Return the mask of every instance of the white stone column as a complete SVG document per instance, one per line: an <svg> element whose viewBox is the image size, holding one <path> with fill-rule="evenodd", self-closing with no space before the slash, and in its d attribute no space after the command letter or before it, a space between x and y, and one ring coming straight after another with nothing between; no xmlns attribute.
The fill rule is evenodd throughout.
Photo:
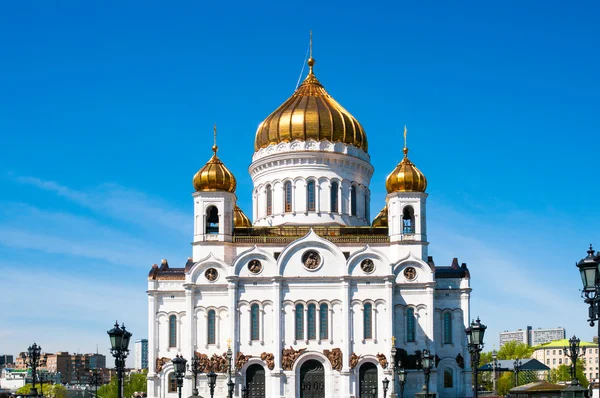
<svg viewBox="0 0 600 398"><path fill-rule="evenodd" d="M309 341L308 336L308 305L307 303L304 307L304 312L303 316L304 322L303 326L304 334L304 338L305 344L308 344Z"/></svg>
<svg viewBox="0 0 600 398"><path fill-rule="evenodd" d="M156 297L154 292L149 292L148 295L148 361L148 372L149 384L150 382L150 378L156 376L155 369L157 356L159 347L158 346L157 323L158 321L156 315ZM147 392L151 393L150 388Z"/></svg>
<svg viewBox="0 0 600 398"><path fill-rule="evenodd" d="M321 329L321 323L320 321L321 317L321 313L320 304L316 304L316 320L315 318L316 334L317 341L320 345L321 341L321 333L320 335Z"/></svg>
<svg viewBox="0 0 600 398"><path fill-rule="evenodd" d="M389 388L390 398L396 398L396 382L393 371L395 358L392 355L391 350L395 344L395 340L394 331L395 322L394 317L395 310L394 305L394 277L392 273L391 275L385 277L385 287L387 294L387 300L386 304L387 308L386 320L388 327L387 331L383 332L385 333L384 341L390 349L390 355L388 369L384 371L390 381ZM391 266L389 270L393 270Z"/></svg>
<svg viewBox="0 0 600 398"><path fill-rule="evenodd" d="M334 336L333 331L334 331L333 318L333 313L334 315L333 309L333 305L329 305L328 308L329 313L328 332L328 336L330 344L333 344L334 340Z"/></svg>
<svg viewBox="0 0 600 398"><path fill-rule="evenodd" d="M342 346L343 360L343 366L342 371L350 371L348 361L352 353L351 336L351 318L350 314L351 308L350 304L351 300L350 277L346 276L341 278L341 287L342 313L343 321L340 325L346 325L343 328L343 342Z"/></svg>
<svg viewBox="0 0 600 398"><path fill-rule="evenodd" d="M276 325L274 332L274 346L273 344L275 366L272 372L281 372L281 364L282 342L283 338L282 333L285 334L285 329L283 311L281 299L281 277L275 277L271 279L272 283L273 292L274 314L274 323Z"/></svg>
<svg viewBox="0 0 600 398"><path fill-rule="evenodd" d="M228 308L229 326L229 334L228 339L232 340L231 348L233 355L233 364L236 358L239 345L239 341L236 341L236 319L237 307L236 303L237 289L237 278L231 276L226 278L228 282L228 294L229 304Z"/></svg>

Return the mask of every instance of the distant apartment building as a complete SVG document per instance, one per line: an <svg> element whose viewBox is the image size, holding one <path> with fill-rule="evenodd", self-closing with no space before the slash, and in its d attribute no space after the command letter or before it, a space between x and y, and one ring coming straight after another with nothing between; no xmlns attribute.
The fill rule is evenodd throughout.
<svg viewBox="0 0 600 398"><path fill-rule="evenodd" d="M1 354L0 355L0 367L6 367L6 365L11 364L13 364L14 359L13 355Z"/></svg>
<svg viewBox="0 0 600 398"><path fill-rule="evenodd" d="M42 354L42 362L39 370L59 375L62 383L69 384L89 384L90 380L90 370L94 368L106 368L106 356L99 354L71 354L68 352L57 352L53 354ZM22 353L17 358L15 364L16 369L27 369L26 360L26 354Z"/></svg>
<svg viewBox="0 0 600 398"><path fill-rule="evenodd" d="M543 328L534 329L530 326L527 326L526 329L519 329L516 331L507 331L499 333L499 342L501 347L508 342L515 341L526 344L530 346L536 346L558 340L565 339L566 335L566 331L564 328L560 327L549 329L541 329Z"/></svg>
<svg viewBox="0 0 600 398"><path fill-rule="evenodd" d="M148 369L148 340L146 339L136 340L134 344L135 346L135 358L134 365L135 369Z"/></svg>
<svg viewBox="0 0 600 398"><path fill-rule="evenodd" d="M568 339L562 339L542 344L535 347L532 357L538 360L552 369L559 367L561 365L570 365L569 358L565 349L569 344ZM600 380L599 359L600 358L598 344L581 341L580 346L582 355L581 358L585 366L584 373L588 381L598 382Z"/></svg>

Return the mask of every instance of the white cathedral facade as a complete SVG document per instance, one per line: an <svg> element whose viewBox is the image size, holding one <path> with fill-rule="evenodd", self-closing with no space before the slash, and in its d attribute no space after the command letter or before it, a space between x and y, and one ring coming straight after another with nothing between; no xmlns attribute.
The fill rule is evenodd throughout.
<svg viewBox="0 0 600 398"><path fill-rule="evenodd" d="M470 271L455 259L450 266L437 266L428 254L425 176L409 161L405 144L404 158L386 179L387 198L382 211L370 221L370 180L373 173L365 131L358 121L328 94L313 73L314 59L309 59L310 72L294 94L261 123L256 134L255 150L249 170L254 184L252 222L236 204L236 178L218 158L215 144L212 157L193 178L194 227L192 256L183 267L171 267L166 260L152 267L148 279L148 397L173 398L177 396L172 359L179 353L190 362L193 356L200 358L202 372L196 381L200 397L210 397L206 373L212 370L218 374L214 397L227 397L227 369L225 357L229 340L233 356L234 397L242 397L242 387L247 388L248 397L359 398L384 397L382 380L393 380L393 364L401 362L408 374L403 396L410 397L422 389L425 374L419 367L419 353L426 348L435 358L428 389L439 397L472 397L470 364L464 331L470 318ZM192 374L188 371L183 384L183 397L191 396L194 383ZM398 383L390 383L387 397L400 396Z"/></svg>

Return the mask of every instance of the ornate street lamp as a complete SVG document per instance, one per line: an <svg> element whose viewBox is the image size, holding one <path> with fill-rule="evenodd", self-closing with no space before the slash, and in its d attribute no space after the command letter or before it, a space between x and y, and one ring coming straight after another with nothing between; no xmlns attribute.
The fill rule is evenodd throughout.
<svg viewBox="0 0 600 398"><path fill-rule="evenodd" d="M386 377L383 381L382 379L383 391L384 398L386 398L387 394L387 393L389 386L390 381Z"/></svg>
<svg viewBox="0 0 600 398"><path fill-rule="evenodd" d="M497 353L498 352L494 349L492 352L492 361L493 381L493 395L497 395L497 389L496 385L497 381L497 372L496 370L498 366Z"/></svg>
<svg viewBox="0 0 600 398"><path fill-rule="evenodd" d="M194 355L191 361L191 363L190 370L193 375L193 388L192 395L198 397L199 393L197 389L197 381L198 375L203 372L202 371L200 360L199 356Z"/></svg>
<svg viewBox="0 0 600 398"><path fill-rule="evenodd" d="M400 362L398 362L398 377L400 388L400 398L404 398L404 389L406 382L406 378L407 374L406 370L402 366Z"/></svg>
<svg viewBox="0 0 600 398"><path fill-rule="evenodd" d="M428 349L424 349L421 354L421 366L422 366L425 378L425 382L423 386L423 390L425 394L425 397L429 398L429 383L431 370L434 365L434 359L429 350Z"/></svg>
<svg viewBox="0 0 600 398"><path fill-rule="evenodd" d="M97 392L98 388L101 384L101 375L98 370L97 368L93 368L90 372L91 372L90 379L91 377L91 383L94 387L95 395L93 396L97 397Z"/></svg>
<svg viewBox="0 0 600 398"><path fill-rule="evenodd" d="M242 398L248 398L248 394L249 392L248 390L245 386L241 388L241 390Z"/></svg>
<svg viewBox="0 0 600 398"><path fill-rule="evenodd" d="M127 331L123 323L120 328L118 322L115 322L114 328L106 332L110 336L111 348L111 352L115 360L115 365L117 372L118 385L117 398L123 398L123 374L125 366L125 360L129 352L128 346L132 335L129 331Z"/></svg>
<svg viewBox="0 0 600 398"><path fill-rule="evenodd" d="M211 370L207 375L208 382L210 393L210 397L213 398L214 398L214 392L216 384L217 376L217 374L212 371L212 368Z"/></svg>
<svg viewBox="0 0 600 398"><path fill-rule="evenodd" d="M479 316L476 321L472 321L470 327L465 329L468 341L468 349L471 356L471 361L473 369L475 389L474 387L474 397L477 398L479 389L478 384L478 370L480 359L480 353L483 348L484 344L483 342L486 328L486 326L480 323Z"/></svg>
<svg viewBox="0 0 600 398"><path fill-rule="evenodd" d="M577 360L580 354L580 340L574 335L569 341L569 346L563 348L566 355L570 358L571 362L570 371L571 371L572 385L579 385L579 382L576 373Z"/></svg>
<svg viewBox="0 0 600 398"><path fill-rule="evenodd" d="M518 358L514 361L513 365L514 369L515 381L514 385L515 387L519 386L519 375L520 369L522 365L522 360L521 362Z"/></svg>
<svg viewBox="0 0 600 398"><path fill-rule="evenodd" d="M231 340L229 340L228 343L228 349L226 353L226 357L228 361L229 366L228 367L228 380L227 384L228 390L228 398L233 398L234 388L235 388L235 384L232 380L232 362L233 354L231 348Z"/></svg>
<svg viewBox="0 0 600 398"><path fill-rule="evenodd" d="M37 369L40 365L41 347L34 342L32 346L28 347L28 354L22 353L22 357L24 361L25 365L31 368L32 372L32 387L30 390L30 396L37 396L36 381Z"/></svg>
<svg viewBox="0 0 600 398"><path fill-rule="evenodd" d="M186 365L187 361L184 357L180 355L176 355L176 356L172 361L174 368L174 372L177 384L178 394L179 398L181 398L182 393L183 381L186 371Z"/></svg>

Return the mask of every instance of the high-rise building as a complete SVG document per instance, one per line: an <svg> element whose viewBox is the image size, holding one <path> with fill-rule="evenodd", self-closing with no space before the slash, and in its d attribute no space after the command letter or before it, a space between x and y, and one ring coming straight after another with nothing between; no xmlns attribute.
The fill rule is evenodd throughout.
<svg viewBox="0 0 600 398"><path fill-rule="evenodd" d="M423 386L423 373L418 367L419 354L426 348L436 360L436 371L431 373L430 392L441 398L465 397L471 395L471 371L465 329L470 319L470 272L456 258L447 265L436 265L428 252L426 202L428 197L426 176L409 160L406 142L388 136L390 159L402 148L403 158L397 165L387 163L391 173L374 186L387 192L381 210L374 219L370 216L371 178L374 172L366 134L359 121L330 96L313 72L314 58L309 57L309 74L295 92L257 127L254 147L245 151L252 162L249 171L254 187L245 194L252 197L252 222L238 206L235 176L217 156L218 148L215 141L210 159L193 177L193 240L191 258L184 264L172 268L166 259L149 270L147 290L149 308L148 397L176 398L177 390L172 360L179 353L189 360L196 355L205 373L212 369L221 374L227 369L225 352L230 344L237 372L236 383L243 383L253 396L284 398L309 396L345 398L372 395L374 390L382 397L382 380L394 380L392 364L402 363L408 370L405 396L414 396ZM402 131L401 114L389 114L387 131ZM217 378L217 396L226 396L226 377ZM182 396L192 395L192 378L184 379ZM229 110L232 117L246 108L233 102ZM200 396L209 396L207 382L198 384ZM261 91L270 81L260 78L256 89ZM200 143L191 143L196 158ZM236 131L231 139L244 132Z"/></svg>
<svg viewBox="0 0 600 398"><path fill-rule="evenodd" d="M4 354L0 354L0 367L3 367L9 364L13 364L14 359L13 355Z"/></svg>
<svg viewBox="0 0 600 398"><path fill-rule="evenodd" d="M510 341L515 341L526 344L530 346L535 346L557 340L565 339L566 334L566 330L561 327L550 329L541 329L543 328L534 329L530 326L527 326L526 329L519 329L515 331L507 331L499 333L499 339L500 347Z"/></svg>
<svg viewBox="0 0 600 398"><path fill-rule="evenodd" d="M135 346L135 358L134 365L135 369L148 369L148 340L146 339L136 340L134 344Z"/></svg>

